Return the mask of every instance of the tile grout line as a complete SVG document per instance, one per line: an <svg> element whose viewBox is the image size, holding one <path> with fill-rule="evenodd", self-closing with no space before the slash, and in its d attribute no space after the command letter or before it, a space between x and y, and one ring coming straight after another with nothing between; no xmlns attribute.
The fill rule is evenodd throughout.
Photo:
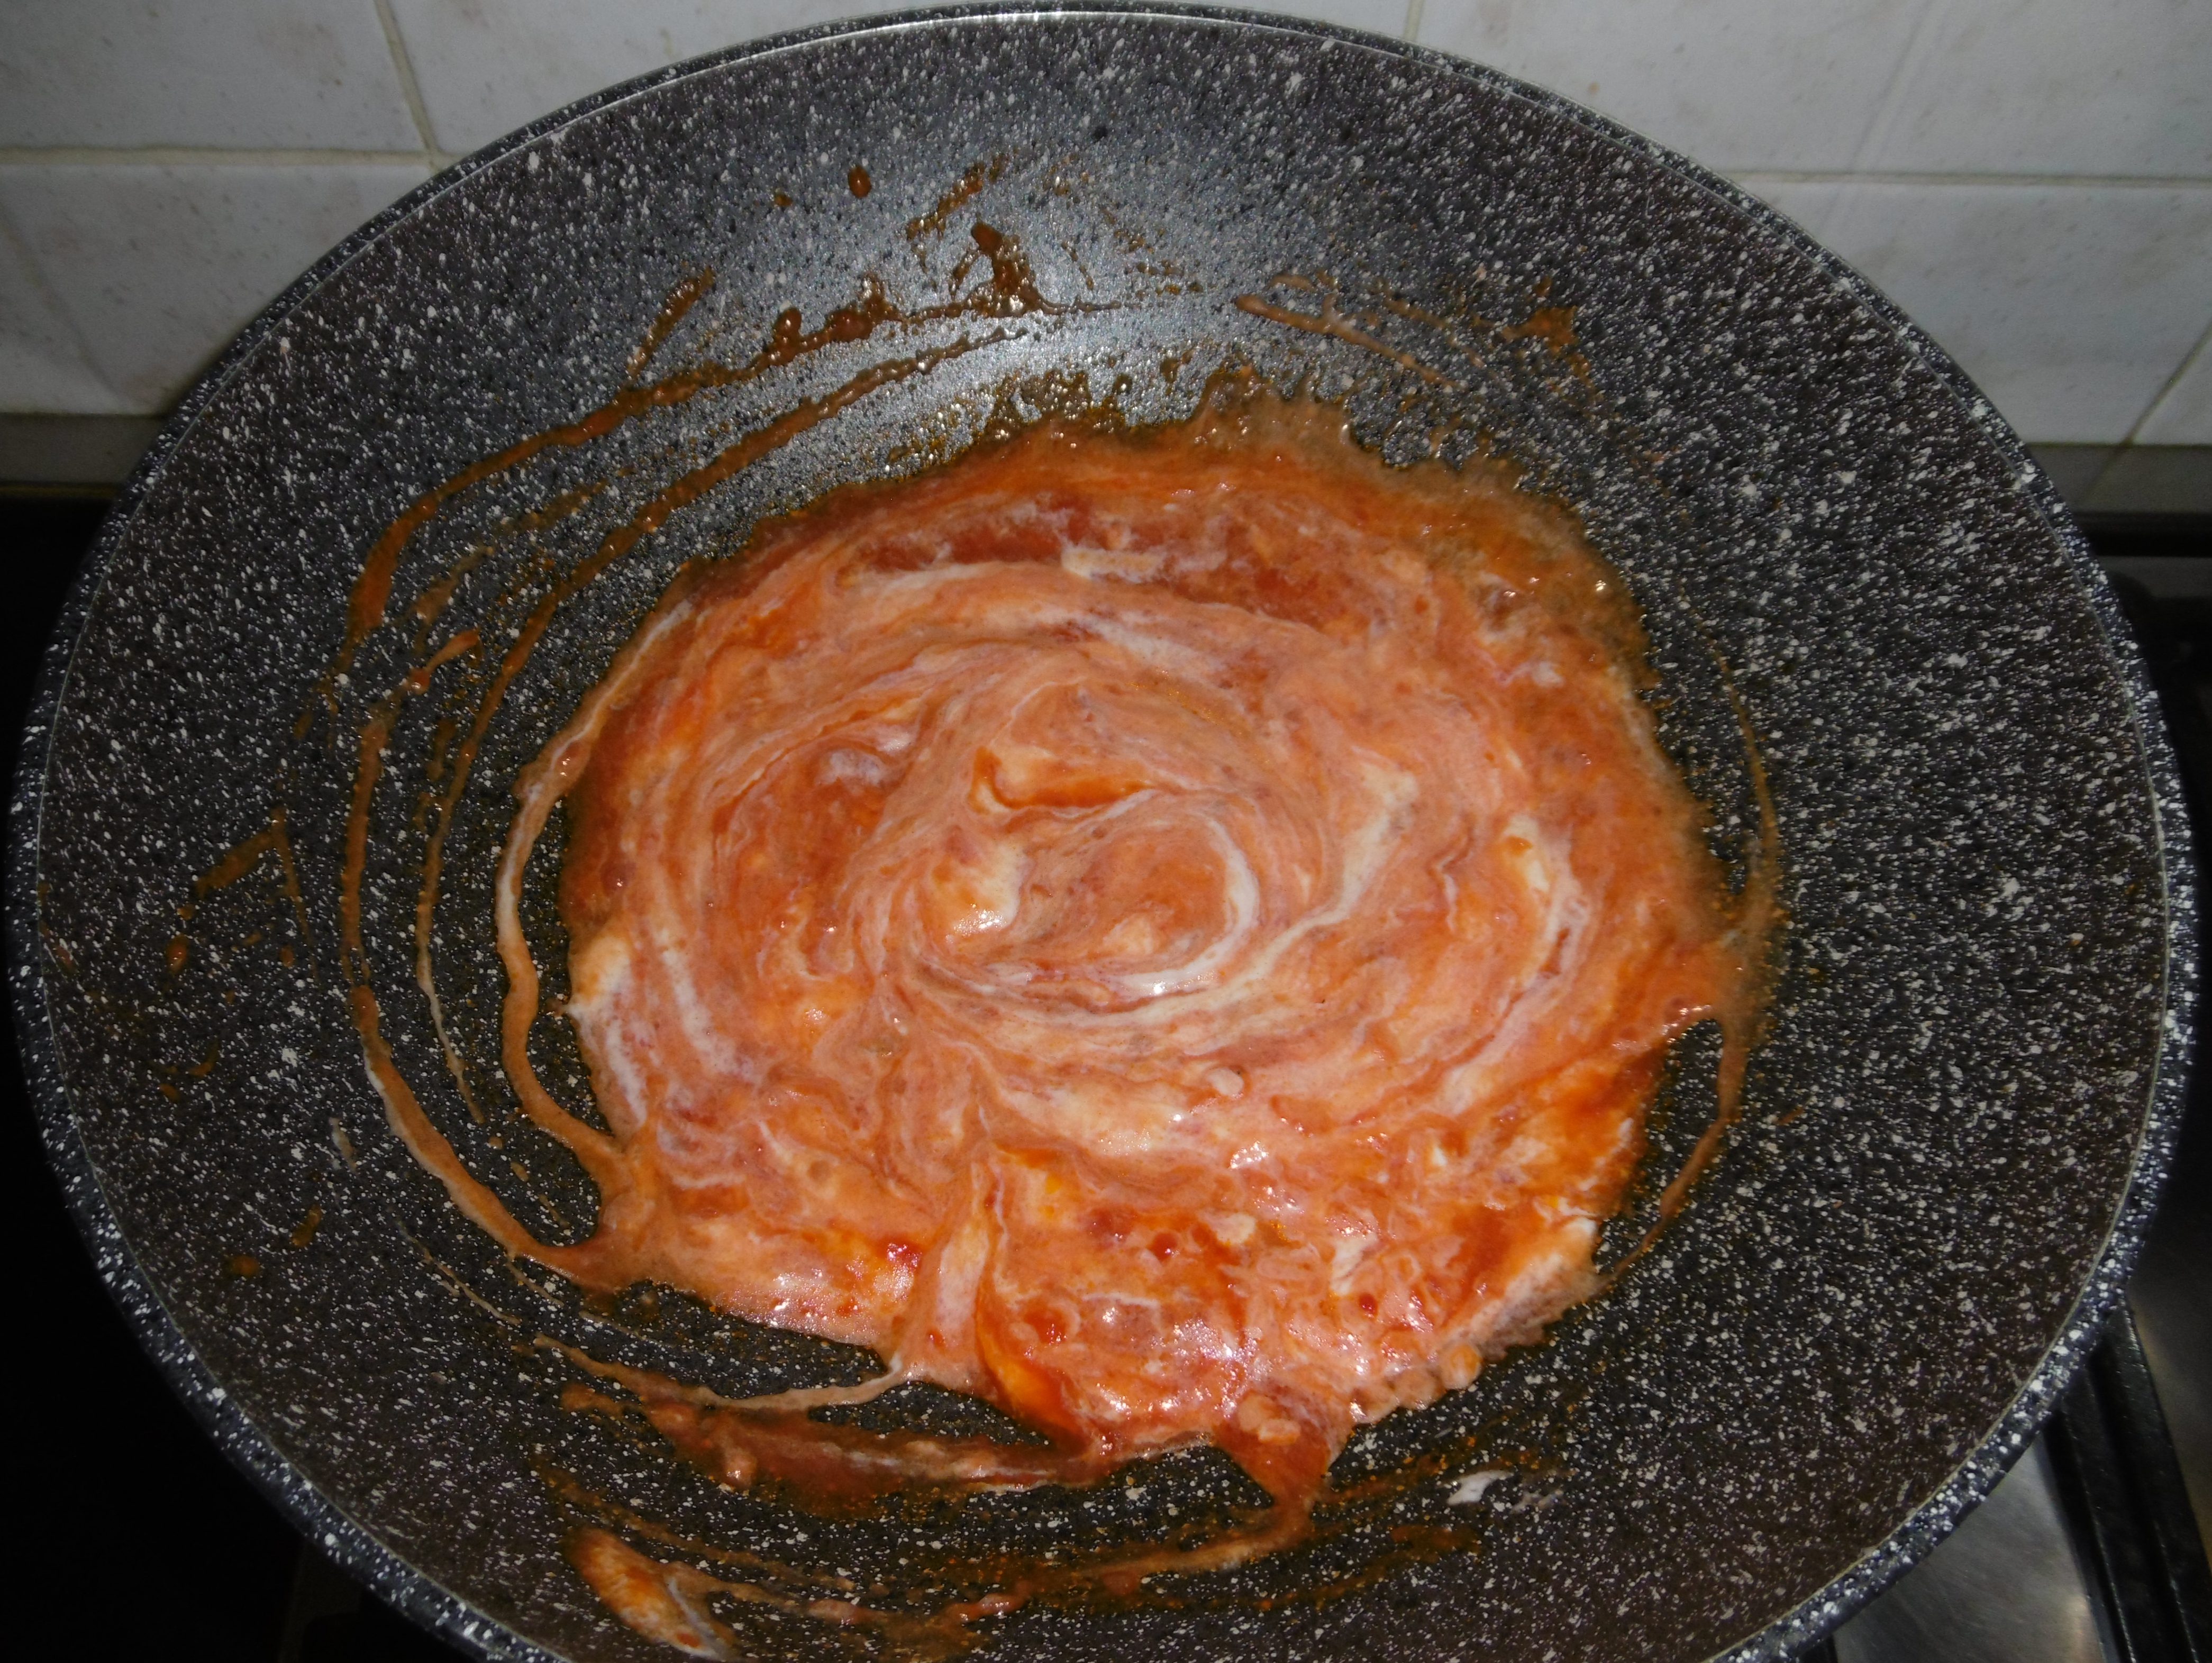
<svg viewBox="0 0 2212 1663"><path fill-rule="evenodd" d="M1929 50L1938 17L1948 9L1948 0L1925 0L1852 156L1847 173L1853 179L1866 170L1888 139L1896 124L1905 92ZM1820 213L1818 225L1807 228L1819 242L1832 247L1838 221L1847 219L1852 193L1848 182Z"/></svg>
<svg viewBox="0 0 2212 1663"><path fill-rule="evenodd" d="M453 157L434 149L379 149L167 146L0 146L0 167L53 166L356 166L445 165ZM1747 168L1725 171L1725 177L1747 188L1785 185L1850 184L2111 190L2212 191L2212 175L2018 173Z"/></svg>
<svg viewBox="0 0 2212 1663"><path fill-rule="evenodd" d="M455 159L441 149L419 87L411 60L389 0L374 0L374 8L387 43L387 47L412 121L422 146L422 156L434 173L442 169Z"/></svg>
<svg viewBox="0 0 2212 1663"><path fill-rule="evenodd" d="M304 149L258 149L226 147L0 147L0 166L360 166L422 165L427 154L422 149L365 150Z"/></svg>
<svg viewBox="0 0 2212 1663"><path fill-rule="evenodd" d="M2158 189L2203 190L2212 187L2212 175L2124 175L1984 173L1844 169L1834 171L1750 168L1729 172L1726 176L1738 184L1810 184L1983 186L2035 188Z"/></svg>

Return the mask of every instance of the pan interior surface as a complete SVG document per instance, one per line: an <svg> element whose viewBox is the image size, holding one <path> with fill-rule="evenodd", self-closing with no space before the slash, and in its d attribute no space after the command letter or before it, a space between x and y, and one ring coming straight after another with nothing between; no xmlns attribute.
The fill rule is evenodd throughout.
<svg viewBox="0 0 2212 1663"><path fill-rule="evenodd" d="M685 1636L708 1654L981 1654L1075 1659L1475 1654L1499 1660L1775 1654L1836 1619L1993 1484L2065 1378L2125 1268L2170 1124L2194 970L2186 847L2146 688L2087 560L2016 442L1948 361L1852 276L1729 189L1574 108L1450 60L1305 27L1199 15L1069 11L941 16L819 33L678 70L556 117L434 182L310 276L204 381L111 523L20 786L12 910L19 1008L59 1162L115 1284L181 1386L295 1513L394 1599L489 1655L645 1658ZM1715 850L1742 869L1771 806L1787 920L1769 1026L1720 1159L1620 1284L1462 1392L1364 1430L1337 1462L1340 1487L1382 1499L1310 1548L1118 1599L1041 1600L953 1629L915 1623L1013 1562L1199 1535L1257 1498L1216 1451L1165 1457L1108 1483L834 1518L711 1484L633 1421L570 1409L593 1363L653 1370L733 1397L865 1378L873 1359L646 1288L607 1299L504 1255L410 1153L386 1106L401 1094L542 1241L588 1235L597 1198L573 1156L524 1116L497 1063L503 979L489 920L515 782L683 567L840 483L902 476L1050 415L1133 424L1180 419L1231 373L1342 404L1360 440L1390 460L1494 458L1571 508L1644 611L1662 738L1711 813ZM719 1582L657 1641L616 1617L574 1568L580 1532ZM1713 1114L1710 1031L1682 1045L1642 1192L1607 1240L1624 1252ZM521 896L552 1002L563 991L556 822ZM856 1412L866 1425L963 1433L988 1411L911 1387ZM549 1014L529 1035L540 1078L581 1076L569 1029Z"/></svg>

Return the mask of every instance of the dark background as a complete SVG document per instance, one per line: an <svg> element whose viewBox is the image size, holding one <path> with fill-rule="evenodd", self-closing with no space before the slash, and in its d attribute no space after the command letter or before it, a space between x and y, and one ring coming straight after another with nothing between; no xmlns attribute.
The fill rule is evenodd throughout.
<svg viewBox="0 0 2212 1663"><path fill-rule="evenodd" d="M295 1532L211 1444L147 1359L100 1281L48 1168L25 1092L11 1031L0 1066L0 1211L18 1239L9 1261L24 1267L12 1364L7 1372L10 1513L18 1519L5 1650L22 1660L204 1658L255 1663L414 1663L459 1655L362 1596L304 1546ZM7 579L0 618L0 758L12 779L22 722L52 623L108 505L104 496L0 493L0 570Z"/></svg>

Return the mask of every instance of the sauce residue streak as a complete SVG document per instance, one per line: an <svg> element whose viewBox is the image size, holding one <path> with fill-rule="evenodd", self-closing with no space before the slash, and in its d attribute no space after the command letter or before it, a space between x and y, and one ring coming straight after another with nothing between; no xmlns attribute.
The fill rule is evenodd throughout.
<svg viewBox="0 0 2212 1663"><path fill-rule="evenodd" d="M678 284L631 361L626 383L615 396L582 417L528 436L456 473L417 499L385 530L368 552L349 595L345 634L325 681L322 704L331 707L331 691L368 637L383 624L402 556L415 537L462 492L519 467L545 450L586 445L653 410L681 405L708 391L742 385L827 345L865 339L886 325L911 325L962 317L1016 317L1053 310L1038 292L1028 262L1018 243L980 220L970 229L977 251L955 274L955 287L977 257L986 261L991 276L967 294L942 304L903 312L891 305L877 280L864 277L860 300L831 312L817 329L807 331L796 307L778 314L769 343L750 359L736 364L708 361L646 384L635 379L691 307L712 288L714 273L700 272ZM862 376L856 396L890 378L879 365ZM632 529L631 542L655 528L672 509L662 503L658 517ZM312 706L301 717L298 731L304 733L314 717Z"/></svg>

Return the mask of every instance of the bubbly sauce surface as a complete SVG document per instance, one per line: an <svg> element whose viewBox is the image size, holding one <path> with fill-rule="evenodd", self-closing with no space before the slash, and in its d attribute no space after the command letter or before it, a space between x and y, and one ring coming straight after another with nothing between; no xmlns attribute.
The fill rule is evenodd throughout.
<svg viewBox="0 0 2212 1663"><path fill-rule="evenodd" d="M1433 467L1393 470L1356 448L1330 410L1260 401L1134 435L1048 425L911 482L851 489L763 528L745 555L688 572L523 780L500 887L507 1069L540 1121L563 1132L602 1188L598 1234L578 1247L534 1252L591 1284L671 1284L744 1316L876 1350L882 1381L760 1405L802 1429L805 1406L920 1379L988 1399L1053 1441L1000 1463L1006 1485L1093 1478L1128 1459L1211 1441L1274 1496L1281 1525L1304 1515L1353 1427L1456 1387L1594 1290L1599 1225L1621 1202L1668 1041L1736 998L1749 975L1746 931L1638 693L1642 637L1629 599L1563 518L1499 480ZM563 798L570 820L560 884L575 1026L611 1137L570 1120L529 1073L539 987L517 902L531 848ZM714 1458L739 1483L775 1452L759 1439Z"/></svg>

